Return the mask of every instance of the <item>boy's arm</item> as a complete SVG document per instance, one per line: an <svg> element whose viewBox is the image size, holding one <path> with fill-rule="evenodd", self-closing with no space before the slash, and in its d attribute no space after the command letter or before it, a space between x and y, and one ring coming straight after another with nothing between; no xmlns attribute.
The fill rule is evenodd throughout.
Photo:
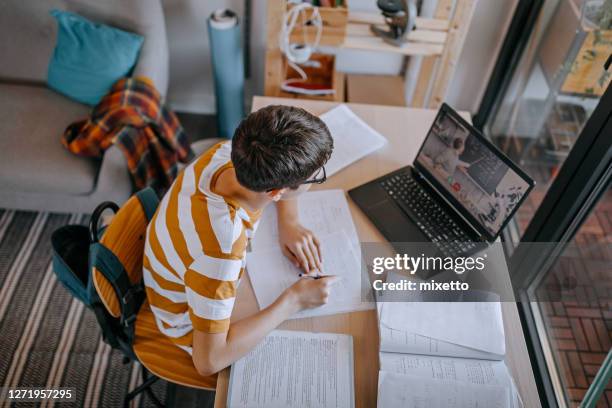
<svg viewBox="0 0 612 408"><path fill-rule="evenodd" d="M209 376L228 366L243 356L256 346L268 333L293 314L303 309L319 306L327 302L331 286L337 280L336 276L317 279L301 279L289 288L271 305L265 309L247 318L238 321L231 324L228 332L211 334L194 329L192 358L197 371L204 376Z"/></svg>
<svg viewBox="0 0 612 408"><path fill-rule="evenodd" d="M276 203L278 216L279 241L283 252L296 266L301 268L307 273L321 271L322 260L319 240L311 231L305 228L299 223L298 204L295 198L290 200L281 200Z"/></svg>

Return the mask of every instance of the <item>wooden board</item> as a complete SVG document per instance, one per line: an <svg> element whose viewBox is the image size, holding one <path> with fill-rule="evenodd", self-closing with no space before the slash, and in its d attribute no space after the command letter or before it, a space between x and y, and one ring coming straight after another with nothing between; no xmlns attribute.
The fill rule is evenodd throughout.
<svg viewBox="0 0 612 408"><path fill-rule="evenodd" d="M438 58L432 56L428 56L422 58L417 81L412 97L411 106L416 107L422 107L426 106L426 98L431 85L431 79L434 75ZM452 0L438 0L434 17L441 20L448 21L451 14L452 4Z"/></svg>
<svg viewBox="0 0 612 408"><path fill-rule="evenodd" d="M446 40L447 36L446 32L440 31L421 29L410 32L407 36L407 41L440 44L444 44ZM369 25L356 23L349 23L346 32L347 37L370 37L373 35Z"/></svg>
<svg viewBox="0 0 612 408"><path fill-rule="evenodd" d="M415 21L415 29L420 30L418 29L441 31L447 31L449 28L449 20L437 18L433 19L429 18L417 17ZM370 24L385 24L383 17L380 13L349 11L348 16L348 21L353 23Z"/></svg>
<svg viewBox="0 0 612 408"><path fill-rule="evenodd" d="M455 71L459 56L462 50L469 27L475 8L476 0L457 0L454 14L452 18L444 51L440 59L440 65L433 79L433 86L430 99L427 106L434 109L438 109L441 105L445 98L449 83Z"/></svg>
<svg viewBox="0 0 612 408"><path fill-rule="evenodd" d="M385 42L381 38L373 36L365 37L359 37L347 36L343 44L343 48L370 51L390 53L404 55L441 55L445 47L441 44L434 44L419 42L407 42L400 46L399 47Z"/></svg>

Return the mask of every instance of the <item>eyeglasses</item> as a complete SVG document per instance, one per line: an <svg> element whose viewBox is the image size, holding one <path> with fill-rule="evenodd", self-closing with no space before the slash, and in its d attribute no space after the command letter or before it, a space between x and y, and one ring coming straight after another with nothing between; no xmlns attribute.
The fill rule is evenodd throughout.
<svg viewBox="0 0 612 408"><path fill-rule="evenodd" d="M326 175L326 171L324 166L322 166L312 178L305 181L300 184L321 184L325 182L327 178Z"/></svg>
<svg viewBox="0 0 612 408"><path fill-rule="evenodd" d="M312 178L306 180L298 184L289 187L290 189L295 190L299 189L300 185L311 184L320 184L325 183L327 179L325 167L323 165L315 174ZM269 189L268 192L273 190Z"/></svg>

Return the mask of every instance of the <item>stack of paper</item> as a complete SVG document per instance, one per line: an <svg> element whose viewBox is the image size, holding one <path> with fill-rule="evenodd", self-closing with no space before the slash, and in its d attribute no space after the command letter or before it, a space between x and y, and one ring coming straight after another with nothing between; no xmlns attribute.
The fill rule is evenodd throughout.
<svg viewBox="0 0 612 408"><path fill-rule="evenodd" d="M373 308L373 303L362 299L362 280L359 241L344 193L340 189L303 193L298 199L298 205L300 222L317 236L320 242L323 261L322 274L339 276L339 280L334 285L327 304L320 307L306 310L296 314L291 318L299 318L342 313ZM256 236L251 245L251 251L247 255L247 269L257 301L262 310L274 302L282 292L298 280L301 271L290 262L282 253L278 240L277 216L275 207L269 207L264 211Z"/></svg>
<svg viewBox="0 0 612 408"><path fill-rule="evenodd" d="M327 125L334 141L334 149L331 157L329 161L326 165L326 169L328 176L337 172L352 163L379 149L387 143L387 140L379 133L372 128L360 118L346 105L340 105L323 114L320 117Z"/></svg>
<svg viewBox="0 0 612 408"><path fill-rule="evenodd" d="M380 340L379 407L394 407L401 402L401 406L455 407L502 407L517 408L523 406L510 374L503 360L505 355L505 340L500 302L378 302L377 306Z"/></svg>

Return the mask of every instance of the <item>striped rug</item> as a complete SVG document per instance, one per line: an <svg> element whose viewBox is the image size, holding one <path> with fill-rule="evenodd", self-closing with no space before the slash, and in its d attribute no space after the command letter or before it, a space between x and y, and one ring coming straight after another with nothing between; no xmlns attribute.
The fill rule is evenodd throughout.
<svg viewBox="0 0 612 408"><path fill-rule="evenodd" d="M51 249L50 238L53 231L63 225L71 223L86 223L86 216L0 210L0 386L9 387L73 387L76 391L76 403L54 404L59 406L100 407L121 407L126 393L141 383L138 364L123 365L121 353L113 350L103 342L93 313L76 300L57 281L51 267ZM154 387L154 393L164 401L175 397L174 387L163 381L158 381ZM153 406L148 397L139 397L132 406ZM28 405L45 407L54 406L52 402ZM171 405L182 406L171 401L166 401ZM0 401L0 408L9 405Z"/></svg>

